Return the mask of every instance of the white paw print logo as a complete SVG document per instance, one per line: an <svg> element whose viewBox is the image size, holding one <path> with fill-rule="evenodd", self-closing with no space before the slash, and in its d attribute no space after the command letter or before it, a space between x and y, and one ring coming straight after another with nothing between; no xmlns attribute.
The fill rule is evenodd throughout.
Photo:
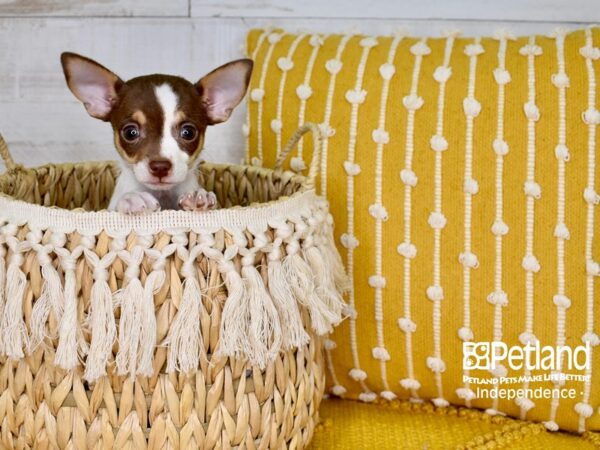
<svg viewBox="0 0 600 450"><path fill-rule="evenodd" d="M463 342L463 369L476 369L489 370L491 367L490 351L491 347L489 342Z"/></svg>

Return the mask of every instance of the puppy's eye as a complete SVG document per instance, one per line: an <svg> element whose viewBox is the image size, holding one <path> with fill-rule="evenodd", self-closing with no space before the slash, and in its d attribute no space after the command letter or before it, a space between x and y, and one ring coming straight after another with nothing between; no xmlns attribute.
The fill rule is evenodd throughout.
<svg viewBox="0 0 600 450"><path fill-rule="evenodd" d="M182 139L187 141L191 141L195 139L197 135L197 130L195 126L191 124L183 124L180 129L179 134Z"/></svg>
<svg viewBox="0 0 600 450"><path fill-rule="evenodd" d="M140 131L137 125L133 124L129 124L122 128L121 133L121 135L126 142L132 143L136 141L140 138Z"/></svg>

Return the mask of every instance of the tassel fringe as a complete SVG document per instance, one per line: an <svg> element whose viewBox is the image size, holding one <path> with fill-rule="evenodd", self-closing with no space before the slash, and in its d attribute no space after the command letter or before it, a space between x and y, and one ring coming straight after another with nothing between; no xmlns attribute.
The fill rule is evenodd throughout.
<svg viewBox="0 0 600 450"><path fill-rule="evenodd" d="M202 339L200 331L200 321L202 305L201 302L201 292L199 284L195 277L188 277L184 282L183 294L179 310L173 322L165 343L170 347L167 359L167 372L172 373L176 371L187 373L197 368L199 361L200 346L202 345Z"/></svg>
<svg viewBox="0 0 600 450"><path fill-rule="evenodd" d="M279 260L270 260L268 267L268 279L269 291L279 315L281 322L282 344L282 348L286 350L303 346L309 341L309 337L304 328L298 307L296 306L294 295L291 288L287 282L282 262Z"/></svg>
<svg viewBox="0 0 600 450"><path fill-rule="evenodd" d="M224 279L228 292L228 297L223 307L220 330L220 338L217 353L218 356L231 356L237 358L241 358L251 351L248 339L249 333L250 311L250 305L243 280L230 262L231 266L224 270Z"/></svg>
<svg viewBox="0 0 600 450"><path fill-rule="evenodd" d="M315 286L318 295L325 304L325 308L329 312L328 316L330 319L330 325L338 325L342 319L342 312L345 306L343 299L336 286L336 281L329 265L326 256L330 252L325 248L323 252L313 246L304 249L304 255L310 267L312 273L315 274Z"/></svg>
<svg viewBox="0 0 600 450"><path fill-rule="evenodd" d="M63 267L65 271L64 300L63 312L60 323L59 332L59 340L54 362L58 366L68 370L74 369L78 364L77 337L79 326L77 311L77 303L76 282L75 263L71 262L69 268L63 261Z"/></svg>
<svg viewBox="0 0 600 450"><path fill-rule="evenodd" d="M244 281L249 302L250 316L249 335L249 339L251 347L250 351L247 355L250 362L263 370L266 365L266 363L274 358L281 349L282 337L281 325L278 314L273 302L266 289L262 279L256 268L252 265L244 265L242 268L242 274Z"/></svg>
<svg viewBox="0 0 600 450"><path fill-rule="evenodd" d="M327 267L328 267L332 274L337 292L343 294L350 291L352 282L350 278L346 273L344 265L340 255L336 248L332 230L329 230L321 249Z"/></svg>
<svg viewBox="0 0 600 450"><path fill-rule="evenodd" d="M90 311L87 319L92 338L86 362L86 366L83 378L90 382L94 382L106 374L106 365L112 350L112 346L116 337L116 327L113 309L112 296L108 283L105 279L100 278L95 281L91 291L91 300Z"/></svg>
<svg viewBox="0 0 600 450"><path fill-rule="evenodd" d="M22 359L26 350L30 353L46 341L58 339L54 364L66 370L73 370L85 359L83 378L92 384L107 374L107 365L112 358L114 342L118 340L118 351L115 358L116 375L152 376L157 335L157 323L154 299L165 283L167 258L174 254L182 261L183 291L178 309L163 344L168 346L166 365L168 373L179 372L188 373L197 369L204 350L201 321L206 313L202 299L203 293L197 271L197 259L200 254L217 264L229 295L223 306L217 355L245 359L262 370L281 352L305 346L311 340L303 322L304 308L310 318L312 330L319 335L327 334L341 321L344 304L341 294L349 285L341 259L335 248L331 225L323 212L313 213L314 220L302 214L299 219L271 222L273 242L265 230L259 226L246 230L254 236L250 240L242 233L232 233L223 254L212 232L203 233L192 247L185 233L173 234L169 245L154 249L152 237L138 235L131 251L127 249L129 239L124 236L114 237L101 258L96 252L96 245L106 245L95 234L82 235L78 245L72 248L66 246L66 235L59 233L45 235L38 231L31 231L22 246L16 236L17 226L0 230L0 353L12 359ZM23 304L28 287L28 279L21 267L28 256L37 256L43 281L40 297L32 304L29 333L25 322ZM81 324L77 269L83 261L94 272L85 324ZM118 257L125 268L123 288L113 294L108 282L111 267ZM139 274L148 262L145 257L155 261L143 284ZM49 255L50 250L60 259L62 274L55 267ZM50 336L48 322L58 322L58 336ZM256 267L256 261L267 258L266 267ZM119 324L115 319L115 310L120 307ZM88 332L92 343L87 345ZM240 257L241 269L236 265ZM9 247L13 252L7 257Z"/></svg>
<svg viewBox="0 0 600 450"><path fill-rule="evenodd" d="M42 276L44 280L40 297L35 303L32 310L31 323L31 338L29 344L29 352L34 351L37 346L47 337L46 326L51 310L59 322L62 316L64 297L63 290L59 274L49 261L42 266Z"/></svg>
<svg viewBox="0 0 600 450"><path fill-rule="evenodd" d="M23 347L28 345L28 337L23 315L23 299L26 287L26 277L20 267L22 260L22 255L16 254L11 257L15 259L10 262L6 275L6 302L0 326L2 333L3 349L6 355L11 359L19 359L24 358Z"/></svg>
<svg viewBox="0 0 600 450"><path fill-rule="evenodd" d="M1 318L4 317L5 303L6 268L5 259L5 249L2 245L0 248L0 354L5 354L3 342L4 339L1 326L2 328Z"/></svg>
<svg viewBox="0 0 600 450"><path fill-rule="evenodd" d="M288 255L284 260L283 265L283 270L298 303L307 308L311 319L311 324L314 331L319 335L323 335L332 331L332 323L336 323L339 320L334 311L329 310L321 298L317 293L314 281L314 275L310 267L304 259L297 253Z"/></svg>
<svg viewBox="0 0 600 450"><path fill-rule="evenodd" d="M135 278L130 280L125 288L121 291L115 294L115 296L121 308L121 314L119 324L119 334L118 336L119 348L116 358L117 374L122 375L129 374L132 378L136 376L138 360L138 348L141 343L142 316L141 311L144 300L144 292L139 278Z"/></svg>
<svg viewBox="0 0 600 450"><path fill-rule="evenodd" d="M165 275L164 271L153 271L148 277L145 284L142 302L140 306L141 325L139 359L137 374L144 376L153 376L153 357L157 336L157 327L154 304L154 295L162 288L165 279Z"/></svg>

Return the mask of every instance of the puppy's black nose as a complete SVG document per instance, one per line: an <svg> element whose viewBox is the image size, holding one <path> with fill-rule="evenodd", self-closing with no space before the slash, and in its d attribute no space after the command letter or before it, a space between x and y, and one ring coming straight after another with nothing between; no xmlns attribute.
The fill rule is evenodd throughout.
<svg viewBox="0 0 600 450"><path fill-rule="evenodd" d="M149 168L152 175L159 178L162 178L168 175L172 167L172 163L168 160L151 160L149 163Z"/></svg>

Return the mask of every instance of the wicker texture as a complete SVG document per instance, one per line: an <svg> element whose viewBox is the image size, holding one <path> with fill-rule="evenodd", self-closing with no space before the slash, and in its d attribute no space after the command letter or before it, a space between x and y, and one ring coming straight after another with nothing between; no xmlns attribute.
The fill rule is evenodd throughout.
<svg viewBox="0 0 600 450"><path fill-rule="evenodd" d="M119 170L111 163L58 164L29 169L14 164L9 154L5 159L9 171L0 177L1 196L7 207L1 213L0 250L0 447L5 448L183 449L242 448L304 448L312 437L325 384L321 336L340 320L342 278L326 268L339 263L339 256L331 251L331 223L326 202L312 194L313 176L306 178L291 173L244 166L202 165L199 177L202 186L216 193L221 205L231 208L231 225L220 227L170 227L158 233L99 229L95 235L57 229L50 220L48 227L31 226L26 212L19 216L21 201L73 210L88 215L107 206ZM272 218L267 226L235 222L236 211L259 210L306 196L307 210ZM298 274L311 269L304 282ZM288 264L299 268L293 276ZM293 298L293 309L284 301ZM174 217L163 212L162 220ZM301 130L294 142L309 128Z"/></svg>

